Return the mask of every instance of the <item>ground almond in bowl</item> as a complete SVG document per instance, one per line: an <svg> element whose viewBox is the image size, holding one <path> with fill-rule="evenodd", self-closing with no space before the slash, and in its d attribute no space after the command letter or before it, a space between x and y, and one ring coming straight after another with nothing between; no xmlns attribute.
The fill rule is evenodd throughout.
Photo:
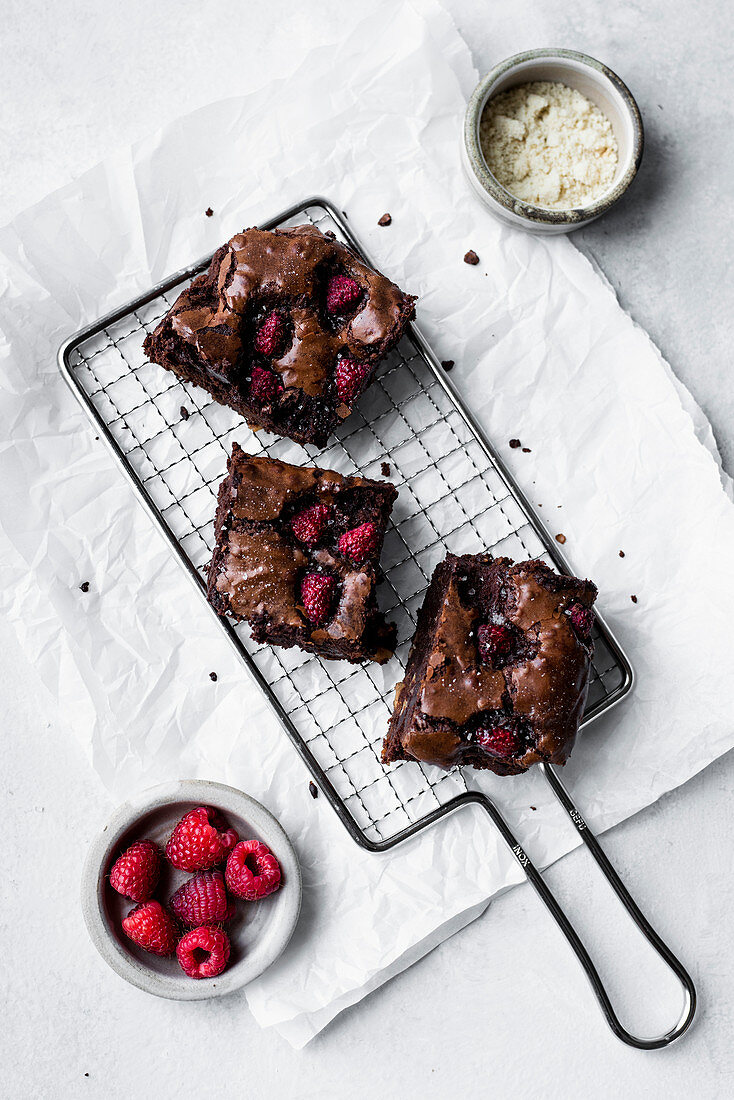
<svg viewBox="0 0 734 1100"><path fill-rule="evenodd" d="M540 81L517 86L492 98L485 106L480 125L480 143L487 166L498 182L516 198L529 204L555 210L565 210L588 206L602 196L613 182L618 160L617 144L610 121L596 105L580 92L560 82Z"/></svg>

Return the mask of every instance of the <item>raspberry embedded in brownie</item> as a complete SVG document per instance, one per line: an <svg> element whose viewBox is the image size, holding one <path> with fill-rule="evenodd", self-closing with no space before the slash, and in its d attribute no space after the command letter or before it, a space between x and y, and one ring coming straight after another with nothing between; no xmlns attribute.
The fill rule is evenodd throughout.
<svg viewBox="0 0 734 1100"><path fill-rule="evenodd" d="M206 389L215 399L242 414L252 428L264 428L306 444L323 445L372 380L377 364L398 342L414 314L414 298L363 262L347 247L308 224L289 229L267 231L250 227L216 251L208 271L195 279L143 343L149 359Z"/></svg>
<svg viewBox="0 0 734 1100"><path fill-rule="evenodd" d="M447 768L461 763L505 775L516 774L543 760L563 764L571 751L586 700L592 650L593 605L597 591L593 583L557 574L539 559L518 563L486 554L449 556L436 567L421 611L403 683L397 685L395 705L383 747L383 761L416 760Z"/></svg>
<svg viewBox="0 0 734 1100"><path fill-rule="evenodd" d="M379 561L385 530L397 492L393 484L311 467L296 467L275 459L248 456L235 442L219 492L216 520L216 544L209 570L207 598L220 615L230 615L251 625L253 640L287 648L296 645L325 657L355 662L371 659L382 663L392 655L395 639L395 625L386 623L375 600Z"/></svg>

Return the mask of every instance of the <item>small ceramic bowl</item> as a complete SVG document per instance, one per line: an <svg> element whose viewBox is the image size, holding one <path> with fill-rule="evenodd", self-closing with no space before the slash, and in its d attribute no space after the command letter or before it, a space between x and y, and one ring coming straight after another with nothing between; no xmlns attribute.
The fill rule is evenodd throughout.
<svg viewBox="0 0 734 1100"><path fill-rule="evenodd" d="M230 993L256 978L279 957L290 939L297 922L301 903L301 874L295 850L279 822L259 802L230 786L192 779L154 787L121 806L90 847L82 875L82 906L85 922L94 945L108 965L131 984L160 997L183 1000L201 1000ZM187 811L202 805L217 808L241 839L257 838L267 844L280 862L283 877L279 890L255 903L236 899L236 916L225 925L232 946L228 967L216 978L194 980L184 974L175 958L160 958L137 947L125 934L120 921L136 904L116 892L109 884L110 869L118 855L136 840L151 839L163 847L175 825ZM190 876L164 863L159 887L154 896L165 903L176 888Z"/></svg>
<svg viewBox="0 0 734 1100"><path fill-rule="evenodd" d="M495 215L507 223L537 233L564 233L583 226L608 211L627 189L637 173L643 155L644 135L640 112L630 91L617 75L599 61L576 51L557 49L539 49L515 55L496 66L476 87L469 102L465 116L462 146L462 162L469 181L476 194ZM610 120L618 146L618 163L614 179L608 190L594 202L584 207L567 210L553 210L531 205L511 195L489 171L480 147L479 128L485 105L490 98L513 87L533 81L559 81L579 91L599 107Z"/></svg>

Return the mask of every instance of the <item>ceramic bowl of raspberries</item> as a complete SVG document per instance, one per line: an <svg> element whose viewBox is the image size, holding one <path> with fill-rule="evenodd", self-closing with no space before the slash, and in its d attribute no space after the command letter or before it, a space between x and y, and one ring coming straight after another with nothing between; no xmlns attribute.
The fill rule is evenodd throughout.
<svg viewBox="0 0 734 1100"><path fill-rule="evenodd" d="M82 878L83 914L92 940L105 961L121 976L144 991L170 999L199 1000L230 993L260 975L284 950L297 923L301 901L301 875L295 851L281 825L259 802L230 786L192 779L156 787L120 807L90 849Z"/></svg>

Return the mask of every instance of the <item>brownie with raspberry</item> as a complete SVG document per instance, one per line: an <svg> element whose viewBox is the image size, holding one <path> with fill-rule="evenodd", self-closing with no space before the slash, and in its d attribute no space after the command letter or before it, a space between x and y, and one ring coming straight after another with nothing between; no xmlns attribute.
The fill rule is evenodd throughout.
<svg viewBox="0 0 734 1100"><path fill-rule="evenodd" d="M379 362L397 344L414 314L414 298L364 262L347 246L310 224L269 231L251 228L237 235L215 253L207 272L194 279L143 344L150 360L207 390L216 401L234 408L254 428L264 428L302 443L322 446L370 383Z"/></svg>
<svg viewBox="0 0 734 1100"><path fill-rule="evenodd" d="M220 486L215 524L216 544L209 570L208 599L218 613L249 622L254 640L284 647L298 646L323 657L358 662L369 659L382 663L392 655L395 641L395 625L386 623L376 601L379 562L385 531L397 492L393 484L311 467L297 467L272 458L250 456L234 443L226 477Z"/></svg>
<svg viewBox="0 0 734 1100"><path fill-rule="evenodd" d="M403 682L397 685L395 703L383 749L383 761L416 760L446 768L464 764L503 775L516 774L543 760L563 764L571 751L585 704L591 668L593 611L597 590L593 582L560 575L538 559L518 563L486 554L449 556L435 568L421 611Z"/></svg>

